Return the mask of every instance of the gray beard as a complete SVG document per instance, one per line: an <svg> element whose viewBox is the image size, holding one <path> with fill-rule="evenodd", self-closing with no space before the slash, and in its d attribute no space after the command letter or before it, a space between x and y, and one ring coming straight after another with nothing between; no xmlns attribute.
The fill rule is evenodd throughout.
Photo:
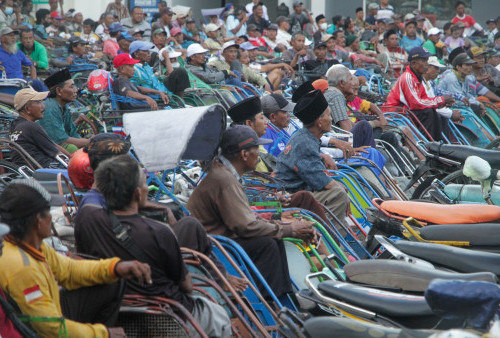
<svg viewBox="0 0 500 338"><path fill-rule="evenodd" d="M18 49L17 44L15 43L10 45L5 44L1 46L8 52L6 53L12 54L12 55L17 53Z"/></svg>

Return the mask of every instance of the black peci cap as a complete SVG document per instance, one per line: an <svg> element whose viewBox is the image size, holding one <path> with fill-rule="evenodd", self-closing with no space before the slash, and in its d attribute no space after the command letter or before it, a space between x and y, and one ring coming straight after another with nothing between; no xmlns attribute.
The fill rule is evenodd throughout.
<svg viewBox="0 0 500 338"><path fill-rule="evenodd" d="M304 124L309 124L313 122L323 114L328 107L328 103L325 98L323 94L319 89L314 91L310 92L300 98L295 107L294 111L294 115Z"/></svg>
<svg viewBox="0 0 500 338"><path fill-rule="evenodd" d="M297 103L300 98L310 92L315 90L315 88L313 86L311 81L307 81L303 83L293 92L292 98L292 102Z"/></svg>
<svg viewBox="0 0 500 338"><path fill-rule="evenodd" d="M253 96L237 103L228 109L227 113L231 120L236 123L244 121L251 118L256 115L262 112L261 102L259 96Z"/></svg>

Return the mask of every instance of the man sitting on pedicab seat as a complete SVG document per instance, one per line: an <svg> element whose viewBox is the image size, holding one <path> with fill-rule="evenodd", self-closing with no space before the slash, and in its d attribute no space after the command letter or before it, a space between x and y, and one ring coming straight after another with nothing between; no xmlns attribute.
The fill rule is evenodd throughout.
<svg viewBox="0 0 500 338"><path fill-rule="evenodd" d="M226 337L231 335L231 323L224 308L200 296L192 296L193 286L191 276L184 263L178 242L174 233L168 225L139 215L139 208L143 207L147 201L148 189L145 175L135 160L127 155L120 155L101 162L94 174L97 187L104 198L107 208L87 203L77 216L78 230L75 234L78 252L102 258L118 256L122 259L140 259L151 266L153 284L143 285L133 282L127 283L126 293L137 293L147 296L157 296L166 297L179 302L191 313L209 337ZM122 236L125 231L129 236Z"/></svg>
<svg viewBox="0 0 500 338"><path fill-rule="evenodd" d="M0 288L14 300L23 314L35 317L50 317L64 319L68 337L124 337L124 329L112 327L117 318L124 290L124 284L119 278L133 279L138 283L152 283L150 268L147 264L136 261L125 261L113 256L105 260L77 260L61 255L43 241L51 235L51 206L62 206L65 202L63 197L50 195L36 180L14 180L5 188L0 196L0 217L10 228L0 261ZM46 320L39 321L33 320L29 323L40 337L58 337L61 322Z"/></svg>
<svg viewBox="0 0 500 338"><path fill-rule="evenodd" d="M49 97L45 102L45 110L43 118L39 122L45 130L53 142L61 146L71 154L78 149L88 144L89 140L81 138L72 119L71 112L68 107L70 103L75 101L77 97L77 91L68 69L65 69L50 76L44 81L50 91Z"/></svg>
<svg viewBox="0 0 500 338"><path fill-rule="evenodd" d="M294 109L295 116L303 123L303 127L292 135L285 148L278 157L275 173L275 177L284 182L285 189L290 192L296 192L302 190L311 191L314 197L328 208L341 222L345 223L345 217L349 211L349 198L345 188L325 173L327 168L320 152L321 137L325 133L330 131L332 120L328 103L319 89L301 96Z"/></svg>
<svg viewBox="0 0 500 338"><path fill-rule="evenodd" d="M88 145L82 150L88 155L88 162L81 162L78 157L73 157L68 166L68 175L76 187L90 188L85 194L80 201L77 216L75 220L75 234L77 251L87 251L92 241L85 241L89 227L81 220L88 217L88 212L92 213L93 208L86 208L86 204L106 208L106 202L95 181L93 175L101 162L128 153L132 144L120 135L111 133L102 133L92 137ZM244 291L247 286L246 281L242 279L227 273L224 266L212 252L212 244L200 222L193 217L187 216L176 219L171 209L163 204L147 200L139 211L164 211L167 215L168 224L174 232L181 247L186 247L198 251L210 258L237 291ZM212 271L212 267L207 264L206 268L223 288L226 288L216 273Z"/></svg>
<svg viewBox="0 0 500 338"><path fill-rule="evenodd" d="M50 92L38 92L31 88L26 88L17 92L14 97L14 105L16 110L19 114L19 117L11 123L9 130L10 140L20 146L44 168L60 168L61 164L57 161L56 156L62 153L69 156L65 149L53 142L41 125L35 122L43 117L45 108L44 101ZM19 152L13 150L12 155L12 161L19 165L26 165L25 161Z"/></svg>
<svg viewBox="0 0 500 338"><path fill-rule="evenodd" d="M269 144L270 140L260 139L256 133L250 127L241 125L234 125L224 132L221 143L221 155L213 160L206 176L196 188L188 201L187 208L203 225L209 234L227 236L240 244L249 256L277 296L280 297L292 291L284 245L281 239L285 237L293 237L315 242L316 234L311 222L298 221L294 219L290 221L268 221L255 215L251 209L243 187L241 177L245 172L255 170L259 160L258 145ZM266 295L266 290L260 290Z"/></svg>
<svg viewBox="0 0 500 338"><path fill-rule="evenodd" d="M134 65L140 62L134 59L127 53L123 53L116 56L113 61L114 66L118 72L118 76L113 83L113 90L116 94L138 100L144 101L144 103L126 102L119 101L118 104L120 110L157 110L158 108L156 101L146 94L151 92L151 88L148 92L144 92L130 81L135 72Z"/></svg>

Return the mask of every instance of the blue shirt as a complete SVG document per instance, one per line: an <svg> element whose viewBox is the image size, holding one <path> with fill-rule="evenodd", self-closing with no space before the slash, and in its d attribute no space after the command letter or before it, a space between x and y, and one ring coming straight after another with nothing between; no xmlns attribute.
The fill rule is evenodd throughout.
<svg viewBox="0 0 500 338"><path fill-rule="evenodd" d="M106 208L106 205L105 200L102 194L98 191L94 189L89 189L84 195L81 200L79 204L78 211L82 210L83 206L87 204L92 204L100 206L103 208Z"/></svg>
<svg viewBox="0 0 500 338"><path fill-rule="evenodd" d="M280 130L273 124L270 121L267 126L266 133L261 138L270 139L274 142L263 146L267 152L271 154L276 157L285 149L286 145L290 138L290 136L286 130Z"/></svg>
<svg viewBox="0 0 500 338"><path fill-rule="evenodd" d="M423 43L423 41L419 38L417 37L413 40L409 38L405 35L400 41L400 46L404 48L407 52L410 52L414 47L418 47L422 45Z"/></svg>
<svg viewBox="0 0 500 338"><path fill-rule="evenodd" d="M2 71L2 66L7 78L20 78L20 79L24 78L22 71L22 66L32 66L32 63L26 56L23 52L19 50L14 54L10 54L5 51L1 45L0 48L0 71Z"/></svg>
<svg viewBox="0 0 500 338"><path fill-rule="evenodd" d="M153 70L150 65L146 63L142 64L139 63L134 66L135 70L134 76L129 80L137 86L145 87L158 90L160 91L169 92L163 83L161 83L155 75Z"/></svg>
<svg viewBox="0 0 500 338"><path fill-rule="evenodd" d="M292 135L286 147L281 153L278 158L275 173L276 179L283 181L285 189L290 192L296 192L301 190L316 191L320 191L331 182L332 178L325 172L326 169L322 161L320 154L320 140L315 137L308 129L302 128Z"/></svg>
<svg viewBox="0 0 500 338"><path fill-rule="evenodd" d="M479 83L476 79L474 75L467 75L464 79L464 81L459 80L453 70L449 69L444 72L440 77L438 87L442 90L450 92L454 92L462 94L469 99L470 103L476 105L480 104L476 97L486 95L490 90Z"/></svg>

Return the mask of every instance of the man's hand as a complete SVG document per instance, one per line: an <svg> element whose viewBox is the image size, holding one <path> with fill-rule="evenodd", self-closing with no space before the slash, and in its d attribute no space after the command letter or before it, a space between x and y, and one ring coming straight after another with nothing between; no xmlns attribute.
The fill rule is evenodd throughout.
<svg viewBox="0 0 500 338"><path fill-rule="evenodd" d="M281 192L277 192L275 196L279 201L282 205L284 207L288 207L290 204L291 198L290 200L290 195L286 193Z"/></svg>
<svg viewBox="0 0 500 338"><path fill-rule="evenodd" d="M454 98L450 95L444 95L443 97L445 101L444 104L447 106L452 106L456 103L455 102Z"/></svg>
<svg viewBox="0 0 500 338"><path fill-rule="evenodd" d="M361 153L368 153L368 151L364 149L371 148L370 146L360 146L362 147L354 148L354 155L358 155L357 156L361 155Z"/></svg>
<svg viewBox="0 0 500 338"><path fill-rule="evenodd" d="M162 100L165 104L168 104L169 103L169 99L168 94L164 92L160 92L159 95Z"/></svg>
<svg viewBox="0 0 500 338"><path fill-rule="evenodd" d="M295 57L304 56L308 55L307 54L307 50L305 49L303 49L301 50L295 54Z"/></svg>
<svg viewBox="0 0 500 338"><path fill-rule="evenodd" d="M249 19L249 17L245 15L243 19L240 20L241 23L246 23Z"/></svg>
<svg viewBox="0 0 500 338"><path fill-rule="evenodd" d="M355 152L353 147L352 147L351 143L337 139L333 138L329 142L334 145L336 148L341 149L343 153L344 159L347 159L354 155Z"/></svg>
<svg viewBox="0 0 500 338"><path fill-rule="evenodd" d="M116 327L112 328L108 328L109 337L112 338L119 338L126 337L125 331L120 327Z"/></svg>
<svg viewBox="0 0 500 338"><path fill-rule="evenodd" d="M288 74L292 74L294 72L293 68L289 65L285 63L281 63L280 65Z"/></svg>
<svg viewBox="0 0 500 338"><path fill-rule="evenodd" d="M460 111L458 110L453 110L451 118L451 120L455 122L459 122L465 120L465 117L461 115Z"/></svg>
<svg viewBox="0 0 500 338"><path fill-rule="evenodd" d="M461 101L467 106L470 106L470 102L468 98L467 97L463 97L465 98Z"/></svg>
<svg viewBox="0 0 500 338"><path fill-rule="evenodd" d="M123 278L133 280L137 282L141 285L146 284L152 284L151 273L150 267L148 264L144 263L134 260L135 261L119 261L115 267L116 276L117 275Z"/></svg>
<svg viewBox="0 0 500 338"><path fill-rule="evenodd" d="M335 162L331 156L327 154L320 153L320 155L325 166L327 170L337 170L338 168Z"/></svg>
<svg viewBox="0 0 500 338"><path fill-rule="evenodd" d="M155 100L154 101L151 97L147 97L146 100L146 101L150 106L152 110L156 110L158 109L158 105Z"/></svg>
<svg viewBox="0 0 500 338"><path fill-rule="evenodd" d="M315 234L313 226L314 223L309 221L304 221L299 220L292 222L291 227L292 225L292 237L301 239L305 241L311 241L314 237Z"/></svg>

